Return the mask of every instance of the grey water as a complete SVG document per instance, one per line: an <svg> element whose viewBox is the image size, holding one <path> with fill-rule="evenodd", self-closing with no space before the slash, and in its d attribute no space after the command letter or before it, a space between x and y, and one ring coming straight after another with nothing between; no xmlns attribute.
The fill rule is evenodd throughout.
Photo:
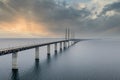
<svg viewBox="0 0 120 80"><path fill-rule="evenodd" d="M59 52L56 55L54 52L54 45L51 45L51 56L48 58L47 56L46 47L41 47L40 50L40 58L39 62L37 61L35 61L35 50L33 49L20 52L19 53L18 58L18 62L19 70L17 71L12 71L11 68L12 65L11 64L12 61L11 54L3 56L0 56L0 80L120 80L120 40L100 39L102 40L89 40L81 41L78 43L65 50L66 51ZM50 42L58 40L62 40L60 39L0 39L0 48L7 48L11 47L28 45L40 43ZM58 46L58 51L59 51L59 47Z"/></svg>

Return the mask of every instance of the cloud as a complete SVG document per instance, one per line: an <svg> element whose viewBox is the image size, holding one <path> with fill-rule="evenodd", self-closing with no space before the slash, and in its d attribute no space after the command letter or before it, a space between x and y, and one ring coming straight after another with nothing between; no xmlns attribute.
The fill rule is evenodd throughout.
<svg viewBox="0 0 120 80"><path fill-rule="evenodd" d="M84 35L89 36L94 36L102 34L103 35L102 33L109 34L108 32L111 32L112 35L112 29L115 28L113 31L114 34L115 32L115 30L119 28L120 19L120 15L118 13L116 16L114 12L120 13L120 8L119 6L120 2L114 2L117 0L92 0L84 3L84 2L81 3L75 2L78 3L78 4L66 2L59 2L56 0L7 0L3 1L0 0L0 28L3 32L7 32L26 35L37 36L43 36L41 37L50 36L62 36L64 33L66 27L70 27L71 29L75 31L78 36ZM102 15L104 14L108 14L104 16L102 16ZM117 30L117 34L119 34L118 32Z"/></svg>
<svg viewBox="0 0 120 80"><path fill-rule="evenodd" d="M106 5L103 9L100 15L104 15L108 12L112 12L110 11L114 12L115 15L115 12L119 13L120 11L120 1L116 1L118 2L115 2L111 4Z"/></svg>
<svg viewBox="0 0 120 80"><path fill-rule="evenodd" d="M67 7L66 6L68 5L63 2L58 4L55 4L57 3L53 0L33 0L35 1L31 0L10 0L6 2L2 2L2 0L0 5L3 12L4 10L3 14L1 13L0 12L0 17L4 17L3 18L3 19L1 18L1 22L5 22L4 23L8 21L9 22L14 21L19 18L18 16L20 15L21 16L27 20L27 22L31 22L31 21L33 22L34 20L35 23L40 25L40 23L45 24L46 24L46 25L42 27L47 28L48 31L49 29L49 32L54 32L59 34L57 35L63 34L65 27L71 27L78 24L75 24L82 20L84 20L88 15L89 17L90 11L86 8L84 8L80 10L75 9L72 7L71 6ZM15 30L18 32L21 32L19 31ZM12 27L15 28L15 26ZM35 31L34 33L36 33Z"/></svg>

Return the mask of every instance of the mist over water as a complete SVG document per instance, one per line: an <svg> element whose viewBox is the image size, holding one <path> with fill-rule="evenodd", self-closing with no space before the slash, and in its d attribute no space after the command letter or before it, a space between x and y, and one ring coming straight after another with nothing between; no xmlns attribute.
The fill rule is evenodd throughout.
<svg viewBox="0 0 120 80"><path fill-rule="evenodd" d="M54 45L51 45L51 57L48 58L47 55L46 47L41 47L40 50L40 61L38 62L35 61L35 50L33 49L20 52L19 51L18 58L18 64L19 68L18 72L12 71L11 68L11 60L12 62L11 54L3 56L0 56L0 80L119 80L120 78L120 41L118 40L112 40L104 39L102 40L88 40L82 41L73 46L66 50L62 52L57 52L59 53L56 55L55 56L54 49ZM6 48L4 47L14 46L12 47L19 45L23 46L24 45L33 44L33 42L38 43L48 42L52 41L61 40L59 39L13 39L0 39L0 48ZM58 51L59 51L59 47L58 46Z"/></svg>

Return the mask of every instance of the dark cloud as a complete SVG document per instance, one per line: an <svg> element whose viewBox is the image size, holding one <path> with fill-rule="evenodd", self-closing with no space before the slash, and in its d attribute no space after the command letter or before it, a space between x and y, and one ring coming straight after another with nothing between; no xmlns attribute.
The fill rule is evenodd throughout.
<svg viewBox="0 0 120 80"><path fill-rule="evenodd" d="M14 18L15 15L18 15L20 14L28 19L32 17L32 19L39 23L39 22L43 22L49 25L49 26L46 27L50 29L49 30L59 33L61 33L65 27L71 27L75 26L74 27L79 25L81 20L87 17L91 14L89 10L86 8L81 9L83 10L78 10L71 7L65 7L68 5L63 2L64 3L55 4L57 3L53 0L33 0L35 1L31 0L8 0L10 1L6 4L11 8L7 10L6 10L8 14L14 14L14 16L10 17L12 18L7 17L4 19L10 19ZM5 5L3 5L5 6L0 8L3 8L7 6Z"/></svg>
<svg viewBox="0 0 120 80"><path fill-rule="evenodd" d="M119 15L120 11L120 1L119 1L117 2L116 2L109 4L105 6L104 7L102 11L98 17L97 20L101 20L100 19L103 21L96 24L100 27L101 27L101 32L106 33L103 35L106 35L108 31L108 35L111 34L116 34L116 35L120 34L120 32L117 30L120 30L120 13ZM110 16L106 15L107 11L108 13L110 11L114 11L115 13L116 14L114 14ZM95 20L94 22L96 22ZM117 12L117 15L116 13Z"/></svg>
<svg viewBox="0 0 120 80"><path fill-rule="evenodd" d="M10 10L8 6L6 6L6 4L1 1L0 2L0 21L4 22L5 21L10 21L12 18L14 13L12 13L14 12Z"/></svg>
<svg viewBox="0 0 120 80"><path fill-rule="evenodd" d="M114 15L109 17L107 16L100 16L102 15L109 11L113 10L119 12L120 10L120 2L116 2L112 4L106 5L103 10L101 14L98 18L94 19L89 18L91 15L92 14L90 10L86 8L81 9L79 10L72 7L73 6L67 7L69 4L62 3L58 3L54 0L10 0L6 3L0 1L0 8L4 12L0 13L0 21L5 21L14 20L14 17L18 15L22 15L24 17L29 21L31 19L39 24L41 22L46 24L48 26L44 26L46 27L52 32L54 32L58 34L63 34L66 27L69 27L79 34L87 34L96 35L104 32L114 28L116 27L119 28L120 26L120 15Z"/></svg>
<svg viewBox="0 0 120 80"><path fill-rule="evenodd" d="M115 2L111 4L109 4L104 7L102 13L101 11L101 15L106 14L106 12L111 11L120 12L120 1L116 2Z"/></svg>

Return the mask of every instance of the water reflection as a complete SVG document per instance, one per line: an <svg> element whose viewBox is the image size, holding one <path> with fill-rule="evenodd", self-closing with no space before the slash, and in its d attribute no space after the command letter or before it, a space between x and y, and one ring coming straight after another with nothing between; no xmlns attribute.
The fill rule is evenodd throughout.
<svg viewBox="0 0 120 80"><path fill-rule="evenodd" d="M40 60L35 60L34 65L33 63L33 67L32 65L31 68L25 71L19 70L12 70L12 73L11 80L40 80L44 79L43 75L44 77L46 73L45 74L45 70L47 72L46 70L50 67L52 62L56 61L56 59L57 59L62 55L63 51L61 52L54 53L54 55L47 55L47 57L45 61L44 62L40 62ZM67 50L66 48L65 52Z"/></svg>
<svg viewBox="0 0 120 80"><path fill-rule="evenodd" d="M47 64L49 64L51 59L51 56L49 54L47 57Z"/></svg>
<svg viewBox="0 0 120 80"><path fill-rule="evenodd" d="M40 78L40 76L39 76L41 72L41 70L39 60L35 60L35 64L33 70L33 74L31 75L35 75L33 77L34 80L39 80Z"/></svg>
<svg viewBox="0 0 120 80"><path fill-rule="evenodd" d="M21 78L20 80L41 80L45 78L46 77L42 77L45 76L45 75L47 71L46 71L51 65L52 61L55 61L60 55L60 53L56 53L58 54L54 54L53 56L47 56L47 58L44 62L40 62L40 60L35 60L34 65L29 69L25 72L24 73L23 77L22 75ZM19 78L17 79L13 79L15 80L19 80ZM46 76L48 76L47 74ZM16 77L17 77L17 76L16 75Z"/></svg>
<svg viewBox="0 0 120 80"><path fill-rule="evenodd" d="M19 71L17 70L12 70L12 73L11 80L20 80L19 77Z"/></svg>
<svg viewBox="0 0 120 80"><path fill-rule="evenodd" d="M12 70L12 73L11 80L40 80L40 74L41 70L39 60L35 60L34 66L30 68L27 72L25 72L23 76L20 77L22 78L19 77L19 70ZM21 76L23 74L20 74Z"/></svg>
<svg viewBox="0 0 120 80"><path fill-rule="evenodd" d="M45 60L42 60L40 57L40 61L32 61L35 60L30 58L30 59L29 63L22 62L23 65L21 66L24 67L20 69L19 72L14 71L13 73L12 71L12 77L10 73L10 80L120 80L120 68L119 70L120 65L119 60L120 62L120 57L119 59L120 53L120 49L119 51L120 44L118 44L118 42L113 43L97 41L87 41L89 42L85 42L78 44L77 45L77 46L70 47L70 48L65 50L61 53L59 53L52 55L51 53L51 56L43 55ZM9 80L6 78L4 79L0 79L1 80ZM31 53L33 53L32 50ZM26 65L26 66L24 65L25 63ZM25 68L28 67L27 69Z"/></svg>

